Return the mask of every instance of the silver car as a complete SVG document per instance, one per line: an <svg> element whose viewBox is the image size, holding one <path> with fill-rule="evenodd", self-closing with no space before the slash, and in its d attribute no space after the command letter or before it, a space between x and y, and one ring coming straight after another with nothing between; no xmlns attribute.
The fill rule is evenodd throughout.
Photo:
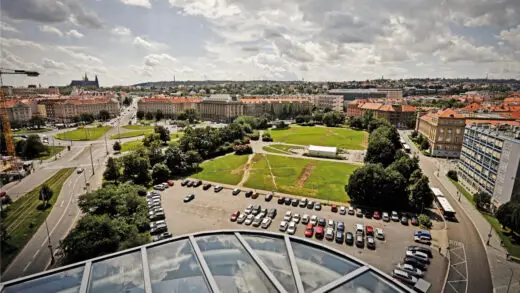
<svg viewBox="0 0 520 293"><path fill-rule="evenodd" d="M249 225L251 225L254 219L254 216L250 214L249 214L246 219L244 223L244 224Z"/></svg>
<svg viewBox="0 0 520 293"><path fill-rule="evenodd" d="M247 216L245 215L247 214L240 214L238 217L236 222L239 224L245 223L243 222L245 221Z"/></svg>

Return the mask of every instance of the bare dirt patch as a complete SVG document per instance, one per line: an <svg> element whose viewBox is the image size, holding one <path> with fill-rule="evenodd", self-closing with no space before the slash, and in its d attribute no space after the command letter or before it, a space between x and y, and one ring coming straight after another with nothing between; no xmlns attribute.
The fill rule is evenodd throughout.
<svg viewBox="0 0 520 293"><path fill-rule="evenodd" d="M325 136L330 136L335 135L335 132L329 129L326 133Z"/></svg>
<svg viewBox="0 0 520 293"><path fill-rule="evenodd" d="M362 144L363 147L368 148L368 137L369 137L368 133L365 133L364 136Z"/></svg>
<svg viewBox="0 0 520 293"><path fill-rule="evenodd" d="M302 188L307 180L309 179L311 175L313 170L316 166L314 162L310 162L310 163L306 165L296 184L297 187Z"/></svg>

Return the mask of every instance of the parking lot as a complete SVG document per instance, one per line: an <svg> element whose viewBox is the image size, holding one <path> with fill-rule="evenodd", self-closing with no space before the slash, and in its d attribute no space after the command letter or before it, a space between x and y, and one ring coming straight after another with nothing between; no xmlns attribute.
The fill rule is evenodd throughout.
<svg viewBox="0 0 520 293"><path fill-rule="evenodd" d="M201 186L194 188L181 186L180 181L175 181L175 185L161 192L162 204L166 217L166 221L169 232L175 235L211 230L228 229L263 229L259 227L248 226L230 221L230 217L235 210L244 211L249 204L260 204L262 208L277 208L277 215L267 230L273 232L279 232L279 225L286 211L302 215L306 214L344 222L345 226L345 232L351 232L355 234L354 228L355 224L370 225L375 228L383 228L386 237L384 241L376 239L376 246L375 250L368 249L365 242L365 248L359 248L354 245L338 244L334 241L329 241L325 239L307 238L339 250L362 260L390 274L397 263L401 262L409 245L416 245L413 240L413 233L418 227L403 225L397 222L384 222L380 220L361 218L350 215L342 215L332 212L330 206L322 206L321 212L309 209L278 204L276 195L269 203L264 200L265 195L261 194L257 199L246 198L244 194L249 189L244 189L236 196L232 195L232 190L226 188L218 193L213 192L213 187L204 191ZM429 292L440 292L446 271L447 260L435 250L425 278L432 286ZM299 223L295 235L304 239L305 225ZM184 197L191 193L195 194L195 199L187 203L183 202Z"/></svg>

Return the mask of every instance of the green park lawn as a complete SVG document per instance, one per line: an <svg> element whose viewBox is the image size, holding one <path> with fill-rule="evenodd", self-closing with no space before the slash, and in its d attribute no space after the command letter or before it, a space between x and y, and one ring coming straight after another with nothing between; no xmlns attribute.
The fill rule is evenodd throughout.
<svg viewBox="0 0 520 293"><path fill-rule="evenodd" d="M36 158L42 160L46 160L53 157L55 153L58 153L65 149L65 146L46 146L46 152L41 153L39 158Z"/></svg>
<svg viewBox="0 0 520 293"><path fill-rule="evenodd" d="M153 132L153 130L139 130L135 131L131 131L122 133L120 135L118 134L112 135L111 134L110 139L117 139L134 137L141 136L148 134Z"/></svg>
<svg viewBox="0 0 520 293"><path fill-rule="evenodd" d="M177 140L183 137L184 135L184 133L182 132L178 132L176 133L172 133L170 134L170 138L172 141Z"/></svg>
<svg viewBox="0 0 520 293"><path fill-rule="evenodd" d="M57 134L56 138L63 140L86 141L94 140L98 139L104 135L108 131L112 128L111 127L105 126L106 127L83 128L65 132Z"/></svg>
<svg viewBox="0 0 520 293"><path fill-rule="evenodd" d="M121 152L132 151L136 150L139 148L144 146L142 140L134 140L136 141L131 141L122 143L121 146Z"/></svg>
<svg viewBox="0 0 520 293"><path fill-rule="evenodd" d="M13 134L22 134L37 133L41 133L50 131L52 130L47 128L33 129L29 130L24 128L13 132Z"/></svg>
<svg viewBox="0 0 520 293"><path fill-rule="evenodd" d="M308 127L294 126L294 125L289 128L280 130L274 129L269 131L272 137L275 142L282 142L291 144L329 146L350 149L361 150L366 149L365 142L367 133L363 131L354 130L347 128L315 127Z"/></svg>
<svg viewBox="0 0 520 293"><path fill-rule="evenodd" d="M231 184L233 185L238 184L241 180L244 173L244 168L246 163L248 159L248 155L237 155L231 154L224 156L220 157L210 160L203 162L200 166L201 170L190 177L194 178L227 184Z"/></svg>
<svg viewBox="0 0 520 293"><path fill-rule="evenodd" d="M7 216L3 223L9 238L2 246L0 251L1 259L1 271L4 271L10 263L31 238L42 224L50 212L60 193L62 186L72 173L75 168L68 168L60 170L45 182L53 191L53 195L49 203L51 206L43 210L38 208L42 203L39 199L39 193L40 187L37 187L14 202L8 207Z"/></svg>
<svg viewBox="0 0 520 293"><path fill-rule="evenodd" d="M358 166L350 164L317 160L304 159L275 155L268 155L256 154L252 161L249 177L245 184L246 187L276 191L285 193L317 198L324 200L347 202L349 198L345 191L344 187L348 182L349 177ZM276 183L276 188L273 182L273 176Z"/></svg>
<svg viewBox="0 0 520 293"><path fill-rule="evenodd" d="M278 144L270 144L272 145L264 146L262 150L273 153L286 154L290 154L292 153L288 151L291 149L297 148L301 148L302 147L288 145Z"/></svg>
<svg viewBox="0 0 520 293"><path fill-rule="evenodd" d="M146 125L124 125L126 126L122 126L122 128L132 130L147 130L152 131L154 130L154 126Z"/></svg>

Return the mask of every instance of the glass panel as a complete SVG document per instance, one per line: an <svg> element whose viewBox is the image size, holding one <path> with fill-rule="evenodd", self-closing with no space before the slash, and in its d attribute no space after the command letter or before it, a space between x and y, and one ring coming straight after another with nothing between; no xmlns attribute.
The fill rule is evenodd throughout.
<svg viewBox="0 0 520 293"><path fill-rule="evenodd" d="M294 278L287 251L285 246L285 242L283 238L276 238L265 236L242 235L246 241L265 264L282 285L288 292L297 292L296 284Z"/></svg>
<svg viewBox="0 0 520 293"><path fill-rule="evenodd" d="M89 286L88 292L96 293L109 292L115 293L119 292L124 293L135 293L144 292L144 282L141 252L139 249L138 251L126 254L98 262L92 264L91 279Z"/></svg>
<svg viewBox="0 0 520 293"><path fill-rule="evenodd" d="M210 292L206 283L199 265L196 259L192 248L188 240L181 240L169 243L147 249L148 260L152 285L152 291L155 293L169 293Z"/></svg>
<svg viewBox="0 0 520 293"><path fill-rule="evenodd" d="M197 238L197 242L221 292L247 292L264 293L271 292L277 292L277 291L246 251L234 235L211 235Z"/></svg>
<svg viewBox="0 0 520 293"><path fill-rule="evenodd" d="M354 270L359 267L359 265L344 258L321 249L292 240L291 242L296 261L303 284L305 292L310 292Z"/></svg>
<svg viewBox="0 0 520 293"><path fill-rule="evenodd" d="M84 268L83 266L77 268L71 269L65 271L17 284L4 288L3 293L30 293L34 292L43 293L68 292L72 293L75 292L79 292L79 290L83 274Z"/></svg>
<svg viewBox="0 0 520 293"><path fill-rule="evenodd" d="M372 293L397 293L402 292L391 287L386 283L378 276L372 272L367 272L333 290L329 291L329 293L357 293L361 292Z"/></svg>

